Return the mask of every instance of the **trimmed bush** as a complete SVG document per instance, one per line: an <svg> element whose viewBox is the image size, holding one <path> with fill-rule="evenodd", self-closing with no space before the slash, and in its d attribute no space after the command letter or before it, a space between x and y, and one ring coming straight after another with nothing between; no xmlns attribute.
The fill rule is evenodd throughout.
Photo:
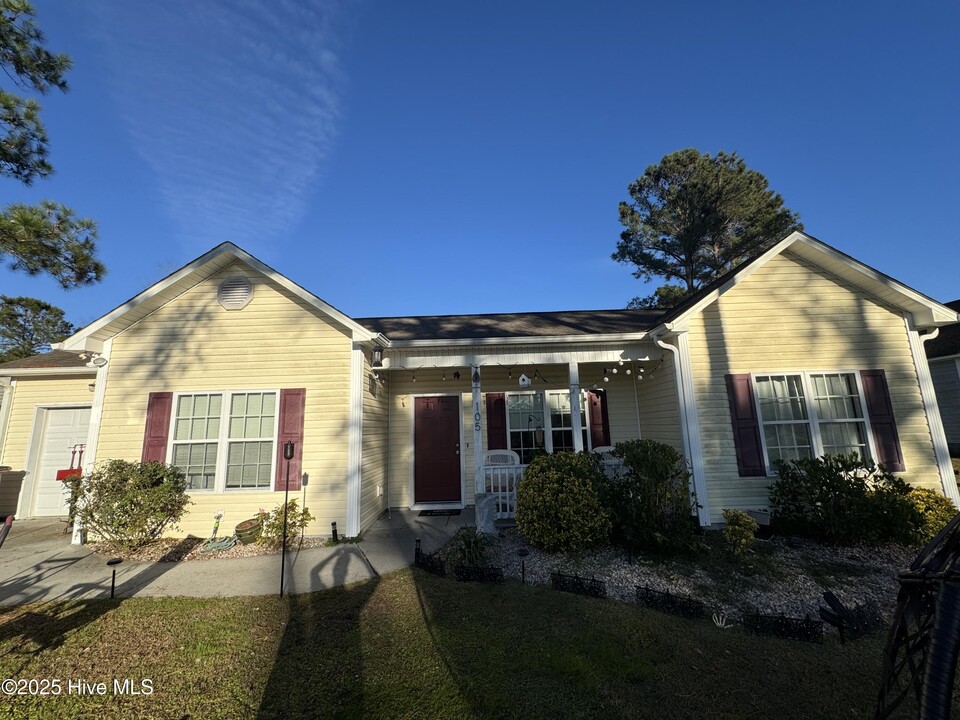
<svg viewBox="0 0 960 720"><path fill-rule="evenodd" d="M607 542L609 538L610 522L607 509L601 503L601 491L607 480L600 466L598 457L588 453L563 453L535 457L525 471L517 490L517 505L515 518L519 532L530 545L551 552L580 552Z"/></svg>
<svg viewBox="0 0 960 720"><path fill-rule="evenodd" d="M726 548L733 556L739 558L754 552L756 541L755 535L759 528L757 521L745 512L735 509L723 509L723 515L726 525L722 530L722 534Z"/></svg>
<svg viewBox="0 0 960 720"><path fill-rule="evenodd" d="M694 552L701 545L697 540L698 529L692 516L697 508L696 499L689 486L690 472L681 454L672 446L649 439L640 439L617 444L613 455L623 461L623 467L609 484L606 502L611 511L614 541L629 549L648 549L667 554Z"/></svg>
<svg viewBox="0 0 960 720"><path fill-rule="evenodd" d="M912 489L907 483L871 461L864 461L855 453L848 455L826 455L820 458L777 462L776 467L780 477L771 485L772 528L779 533L799 535L837 544L891 541L910 543L918 540L922 518L909 496Z"/></svg>
<svg viewBox="0 0 960 720"><path fill-rule="evenodd" d="M922 518L918 536L919 542L926 543L933 539L954 517L958 511L951 501L940 493L926 488L913 488L908 497Z"/></svg>
<svg viewBox="0 0 960 720"><path fill-rule="evenodd" d="M94 534L110 545L124 549L135 549L158 539L166 528L179 522L191 502L186 492L186 483L184 473L176 467L157 462L146 463L111 460L99 466L88 475L66 481L72 493L71 510L87 531Z"/></svg>
<svg viewBox="0 0 960 720"><path fill-rule="evenodd" d="M283 544L284 513L284 506L281 502L275 509L263 516L263 527L260 535L255 542L263 546L277 548ZM306 507L300 510L296 499L290 499L287 505L287 547L290 547L291 541L298 537L308 524L314 517Z"/></svg>

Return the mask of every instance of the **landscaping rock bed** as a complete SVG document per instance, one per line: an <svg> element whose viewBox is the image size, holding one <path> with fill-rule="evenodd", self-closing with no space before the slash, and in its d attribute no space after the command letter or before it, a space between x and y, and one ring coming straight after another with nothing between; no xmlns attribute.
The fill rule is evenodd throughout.
<svg viewBox="0 0 960 720"><path fill-rule="evenodd" d="M488 564L503 568L506 577L520 579L523 560L527 583L550 585L550 572L559 572L605 581L609 597L629 602L635 602L637 585L699 600L735 620L752 613L817 618L823 592L829 589L848 607L870 602L888 619L892 614L899 588L898 573L909 566L918 550L894 545L849 548L825 546L809 541L791 538L774 538L759 545L756 553L744 563L735 561L720 548L719 538L708 534L709 551L694 559L655 560L651 557L630 558L620 550L606 549L576 558L547 553L528 546L514 527L502 530L488 552ZM518 555L521 550L529 551L525 558Z"/></svg>
<svg viewBox="0 0 960 720"><path fill-rule="evenodd" d="M138 562L176 562L200 560L238 558L281 553L279 548L266 547L255 544L243 545L239 543L226 550L211 552L201 552L205 539L190 537L180 539L162 539L134 551L119 551L101 543L92 543L88 546L99 555L106 557L122 557L125 561ZM295 541L288 547L287 551L326 546L330 539L317 536L306 536L300 541Z"/></svg>

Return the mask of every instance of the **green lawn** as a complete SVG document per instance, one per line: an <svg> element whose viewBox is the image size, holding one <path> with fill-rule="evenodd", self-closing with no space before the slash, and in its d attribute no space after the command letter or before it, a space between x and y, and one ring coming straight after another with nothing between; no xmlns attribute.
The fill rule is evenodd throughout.
<svg viewBox="0 0 960 720"><path fill-rule="evenodd" d="M18 697L0 702L0 717L29 718L378 718L553 718L862 718L870 716L877 691L883 637L875 637L842 646L832 640L816 645L749 636L737 628L719 630L710 623L685 621L617 602L593 600L511 582L496 586L463 585L415 571L404 571L367 583L296 598L146 599L80 602L0 609L0 678L59 678L111 683L115 678L152 679L152 695L91 697Z"/></svg>

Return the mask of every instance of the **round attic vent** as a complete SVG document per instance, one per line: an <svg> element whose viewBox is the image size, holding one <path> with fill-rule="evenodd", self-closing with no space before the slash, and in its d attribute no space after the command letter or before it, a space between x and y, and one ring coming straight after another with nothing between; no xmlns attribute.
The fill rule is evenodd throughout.
<svg viewBox="0 0 960 720"><path fill-rule="evenodd" d="M241 310L252 300L252 286L248 278L244 277L232 277L226 279L221 282L218 288L217 298L222 307L227 310Z"/></svg>

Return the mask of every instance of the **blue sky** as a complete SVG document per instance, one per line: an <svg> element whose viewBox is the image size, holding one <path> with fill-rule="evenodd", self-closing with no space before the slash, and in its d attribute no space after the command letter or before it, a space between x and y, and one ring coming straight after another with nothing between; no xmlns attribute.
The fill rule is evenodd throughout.
<svg viewBox="0 0 960 720"><path fill-rule="evenodd" d="M3 180L7 200L55 199L100 222L100 254L110 274L97 286L64 292L51 281L0 271L0 293L37 296L64 307L73 323L87 323L223 240L235 242L351 316L621 308L631 297L651 291L610 259L620 232L617 207L631 181L667 153L686 147L736 152L768 179L813 235L941 301L960 297L958 230L960 147L960 6L949 2L713 3L320 2L230 0L117 2L37 0L38 19L52 49L72 55L71 93L42 98L56 175L29 188Z"/></svg>

